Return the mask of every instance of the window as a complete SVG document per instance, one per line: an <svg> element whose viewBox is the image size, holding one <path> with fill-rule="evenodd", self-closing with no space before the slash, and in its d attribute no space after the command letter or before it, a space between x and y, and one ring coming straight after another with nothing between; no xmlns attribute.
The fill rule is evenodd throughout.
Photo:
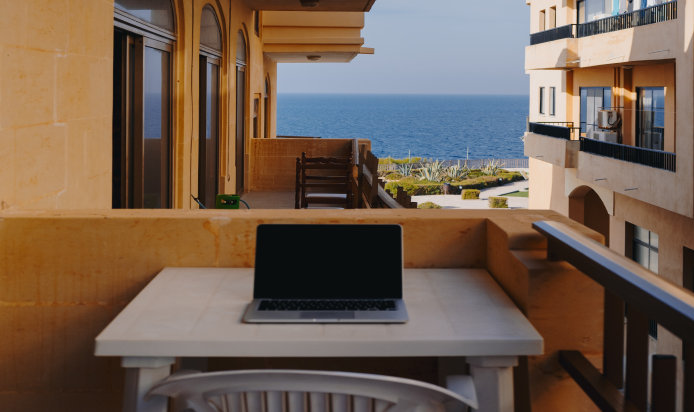
<svg viewBox="0 0 694 412"><path fill-rule="evenodd" d="M635 225L631 225L633 229L632 254L632 259L646 268L657 274L658 272L658 255L659 239L658 235L654 233ZM657 322L649 319L649 335L657 340Z"/></svg>
<svg viewBox="0 0 694 412"><path fill-rule="evenodd" d="M254 27L255 35L259 37L260 27L260 11L254 11Z"/></svg>
<svg viewBox="0 0 694 412"><path fill-rule="evenodd" d="M545 10L541 10L539 16L539 30L540 32L545 30Z"/></svg>
<svg viewBox="0 0 694 412"><path fill-rule="evenodd" d="M582 87L580 90L580 105L581 133L592 139L594 131L600 130L597 126L597 112L603 108L607 108L611 107L611 87Z"/></svg>
<svg viewBox="0 0 694 412"><path fill-rule="evenodd" d="M169 0L115 0L114 23L116 27L114 35L113 152L112 208L168 208L172 206L171 196L172 156L171 129L172 45L175 40L173 8Z"/></svg>
<svg viewBox="0 0 694 412"><path fill-rule="evenodd" d="M244 184L244 175L245 137L245 108L246 68L246 39L243 31L239 30L237 37L236 66L237 71L236 74L236 194L243 194Z"/></svg>
<svg viewBox="0 0 694 412"><path fill-rule="evenodd" d="M619 14L619 2L616 0L579 0L577 10L578 15L577 20L579 24L590 22L602 19L610 16ZM635 3L641 0L635 0L634 3Z"/></svg>
<svg viewBox="0 0 694 412"><path fill-rule="evenodd" d="M260 106L260 94L256 94L253 103L253 138L260 138L260 112L259 114Z"/></svg>
<svg viewBox="0 0 694 412"><path fill-rule="evenodd" d="M544 87L540 87L539 90L539 113L541 114L545 114L544 107L544 99L545 89Z"/></svg>
<svg viewBox="0 0 694 412"><path fill-rule="evenodd" d="M556 28L556 7L551 7L549 10L549 29L553 29Z"/></svg>
<svg viewBox="0 0 694 412"><path fill-rule="evenodd" d="M206 5L201 15L201 25L199 71L199 132L198 136L199 146L198 169L198 199L208 209L214 208L219 190L220 163L219 154L219 109L220 71L220 60L222 56L222 41L221 30L214 10L210 5Z"/></svg>
<svg viewBox="0 0 694 412"><path fill-rule="evenodd" d="M665 121L664 87L644 87L642 88L637 88L636 146L639 147L656 150L663 150L663 144Z"/></svg>
<svg viewBox="0 0 694 412"><path fill-rule="evenodd" d="M264 98L264 107L265 125L265 129L264 138L270 138L270 134L271 124L270 119L271 119L270 115L271 111L270 104L270 92L269 79L266 79L265 83Z"/></svg>
<svg viewBox="0 0 694 412"><path fill-rule="evenodd" d="M551 116L555 116L555 87L550 87L549 100L549 115Z"/></svg>

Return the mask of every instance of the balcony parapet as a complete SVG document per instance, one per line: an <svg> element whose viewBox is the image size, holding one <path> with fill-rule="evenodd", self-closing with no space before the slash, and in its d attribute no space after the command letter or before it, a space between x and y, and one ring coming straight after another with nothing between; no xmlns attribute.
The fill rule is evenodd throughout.
<svg viewBox="0 0 694 412"><path fill-rule="evenodd" d="M579 141L570 139L571 128L530 123L531 130L524 135L524 154L530 158L543 161L564 168L576 168L578 164ZM552 136L542 132L543 130L539 127L533 129L532 125L547 126L548 133L554 132L554 129L559 129L560 135L568 136L570 138L558 137Z"/></svg>

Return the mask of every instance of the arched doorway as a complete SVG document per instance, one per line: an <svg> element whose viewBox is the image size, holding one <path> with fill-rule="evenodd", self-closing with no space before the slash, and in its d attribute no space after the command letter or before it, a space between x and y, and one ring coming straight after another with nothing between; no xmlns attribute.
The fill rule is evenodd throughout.
<svg viewBox="0 0 694 412"><path fill-rule="evenodd" d="M605 245L609 247L610 238L609 227L610 223L609 214L602 200L594 190L587 186L582 186L575 189L569 197L569 217L573 220L582 224L591 229L601 234L605 237Z"/></svg>
<svg viewBox="0 0 694 412"><path fill-rule="evenodd" d="M236 85L236 194L242 194L244 187L244 167L245 145L245 105L246 67L247 56L246 49L246 41L243 31L239 30L237 37L236 66L237 70Z"/></svg>

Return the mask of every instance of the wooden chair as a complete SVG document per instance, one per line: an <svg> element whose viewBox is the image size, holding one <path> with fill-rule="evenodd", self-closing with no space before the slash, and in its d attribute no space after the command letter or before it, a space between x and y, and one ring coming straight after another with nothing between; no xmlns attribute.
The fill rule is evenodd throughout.
<svg viewBox="0 0 694 412"><path fill-rule="evenodd" d="M351 209L353 205L352 193L354 182L351 159L339 158L308 158L304 151L301 158L297 158L296 167L295 200L295 209L311 208L310 204L319 205L332 205L318 208L330 208ZM322 174L308 174L307 171L314 171ZM309 189L320 189L321 192L310 191Z"/></svg>
<svg viewBox="0 0 694 412"><path fill-rule="evenodd" d="M197 412L303 412L308 410L312 412L463 412L469 406L475 409L479 407L474 383L471 377L463 375L450 376L446 379L448 389L419 381L388 376L354 373L293 370L250 370L203 373L196 371L180 370L156 385L146 394L146 399L155 396L166 396L173 399L173 411L178 412L186 410Z"/></svg>

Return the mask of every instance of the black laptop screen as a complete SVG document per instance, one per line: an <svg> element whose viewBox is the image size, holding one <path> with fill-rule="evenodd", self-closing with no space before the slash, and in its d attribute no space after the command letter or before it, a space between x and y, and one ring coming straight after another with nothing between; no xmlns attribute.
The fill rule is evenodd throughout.
<svg viewBox="0 0 694 412"><path fill-rule="evenodd" d="M402 299L402 227L398 225L260 225L257 231L254 294L255 299Z"/></svg>

